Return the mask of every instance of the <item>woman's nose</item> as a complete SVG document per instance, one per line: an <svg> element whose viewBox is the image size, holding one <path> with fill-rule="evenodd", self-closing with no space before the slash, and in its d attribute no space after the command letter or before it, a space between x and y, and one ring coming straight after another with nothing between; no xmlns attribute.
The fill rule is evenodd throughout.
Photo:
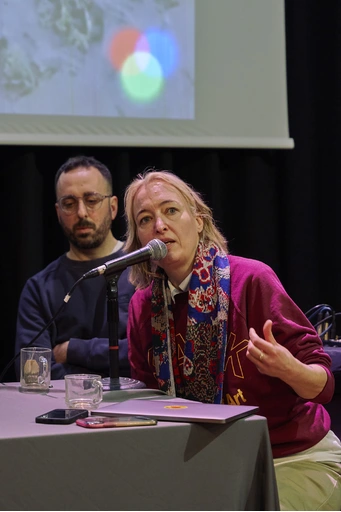
<svg viewBox="0 0 341 512"><path fill-rule="evenodd" d="M156 220L156 226L155 224L156 230L157 232L161 232L166 230L167 228L167 226L164 221L161 217L158 217Z"/></svg>

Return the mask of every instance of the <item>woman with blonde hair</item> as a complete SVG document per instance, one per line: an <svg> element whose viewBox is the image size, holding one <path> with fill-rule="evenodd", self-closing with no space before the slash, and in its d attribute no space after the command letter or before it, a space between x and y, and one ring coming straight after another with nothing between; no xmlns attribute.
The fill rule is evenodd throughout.
<svg viewBox="0 0 341 512"><path fill-rule="evenodd" d="M140 175L127 187L125 195L125 210L127 223L126 252L132 252L156 238L167 244L167 255L158 262L149 261L131 267L130 280L137 289L130 302L128 324L128 343L132 377L144 382L148 388L159 388L170 395L208 403L258 405L260 414L267 418L281 506L281 510L339 510L341 503L341 442L330 429L330 417L323 405L331 400L335 388L330 357L325 352L317 332L300 309L288 295L274 271L262 262L229 254L226 240L214 222L212 212L199 193L172 172L152 170Z"/></svg>

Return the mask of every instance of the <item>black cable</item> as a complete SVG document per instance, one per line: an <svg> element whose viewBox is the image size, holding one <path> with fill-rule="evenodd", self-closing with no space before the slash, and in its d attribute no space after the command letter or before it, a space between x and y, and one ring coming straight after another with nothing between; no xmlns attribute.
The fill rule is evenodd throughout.
<svg viewBox="0 0 341 512"><path fill-rule="evenodd" d="M320 304L310 309L306 314L307 317L313 325L315 321L316 322L315 318L316 316L318 322L324 318L322 317L326 317L326 315L331 314L333 310L332 309L328 304ZM321 335L321 332L317 329L319 335Z"/></svg>
<svg viewBox="0 0 341 512"><path fill-rule="evenodd" d="M315 328L322 341L326 342L329 338L334 340L336 337L336 315L335 311L332 307L327 304L318 304L307 311L305 314L309 320ZM323 324L331 319L330 325L322 331L319 330L318 327ZM317 322L314 323L314 319L317 315ZM323 314L328 316L322 317Z"/></svg>
<svg viewBox="0 0 341 512"><path fill-rule="evenodd" d="M27 347L32 346L33 344L38 338L53 322L63 309L67 303L70 299L73 292L77 285L85 278L85 274L75 282L70 291L66 294L60 307L50 320L48 322L38 333L26 346ZM20 355L21 351L19 350L15 355L8 363L3 370L0 375L0 383L3 384L3 380L7 372L12 365L15 361Z"/></svg>
<svg viewBox="0 0 341 512"><path fill-rule="evenodd" d="M318 304L309 309L305 314L311 322L311 318L312 320L316 314L318 314L322 308L328 308L333 309L327 304ZM311 314L312 312L312 316L308 316Z"/></svg>
<svg viewBox="0 0 341 512"><path fill-rule="evenodd" d="M336 312L338 313L333 312L332 314L322 319L315 324L314 327L315 328L322 324L323 323L331 319L336 319L334 318L340 315L341 315L341 312Z"/></svg>

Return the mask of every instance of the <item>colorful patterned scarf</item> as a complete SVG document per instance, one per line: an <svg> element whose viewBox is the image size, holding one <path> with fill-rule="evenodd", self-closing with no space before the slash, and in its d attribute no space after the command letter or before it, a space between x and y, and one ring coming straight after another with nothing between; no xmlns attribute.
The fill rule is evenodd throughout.
<svg viewBox="0 0 341 512"><path fill-rule="evenodd" d="M225 358L226 354L228 313L230 290L230 268L227 256L223 253L213 244L205 245L200 241L197 251L189 286L187 328L184 352L184 362L183 369L184 377L182 381L174 374L172 363L172 355L176 347L173 315L171 305L171 294L164 275L154 279L152 289L152 334L154 363L159 387L168 394L207 403L222 403ZM159 267L158 272L164 273Z"/></svg>

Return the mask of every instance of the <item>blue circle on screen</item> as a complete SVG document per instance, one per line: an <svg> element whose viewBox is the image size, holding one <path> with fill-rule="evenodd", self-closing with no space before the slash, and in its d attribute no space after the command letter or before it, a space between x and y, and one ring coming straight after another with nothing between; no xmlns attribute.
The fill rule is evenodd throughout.
<svg viewBox="0 0 341 512"><path fill-rule="evenodd" d="M158 60L161 66L163 73L164 77L169 76L173 72L177 65L178 61L178 51L176 42L173 36L168 32L163 31L156 29L150 29L144 33L149 45L149 50L152 55Z"/></svg>

